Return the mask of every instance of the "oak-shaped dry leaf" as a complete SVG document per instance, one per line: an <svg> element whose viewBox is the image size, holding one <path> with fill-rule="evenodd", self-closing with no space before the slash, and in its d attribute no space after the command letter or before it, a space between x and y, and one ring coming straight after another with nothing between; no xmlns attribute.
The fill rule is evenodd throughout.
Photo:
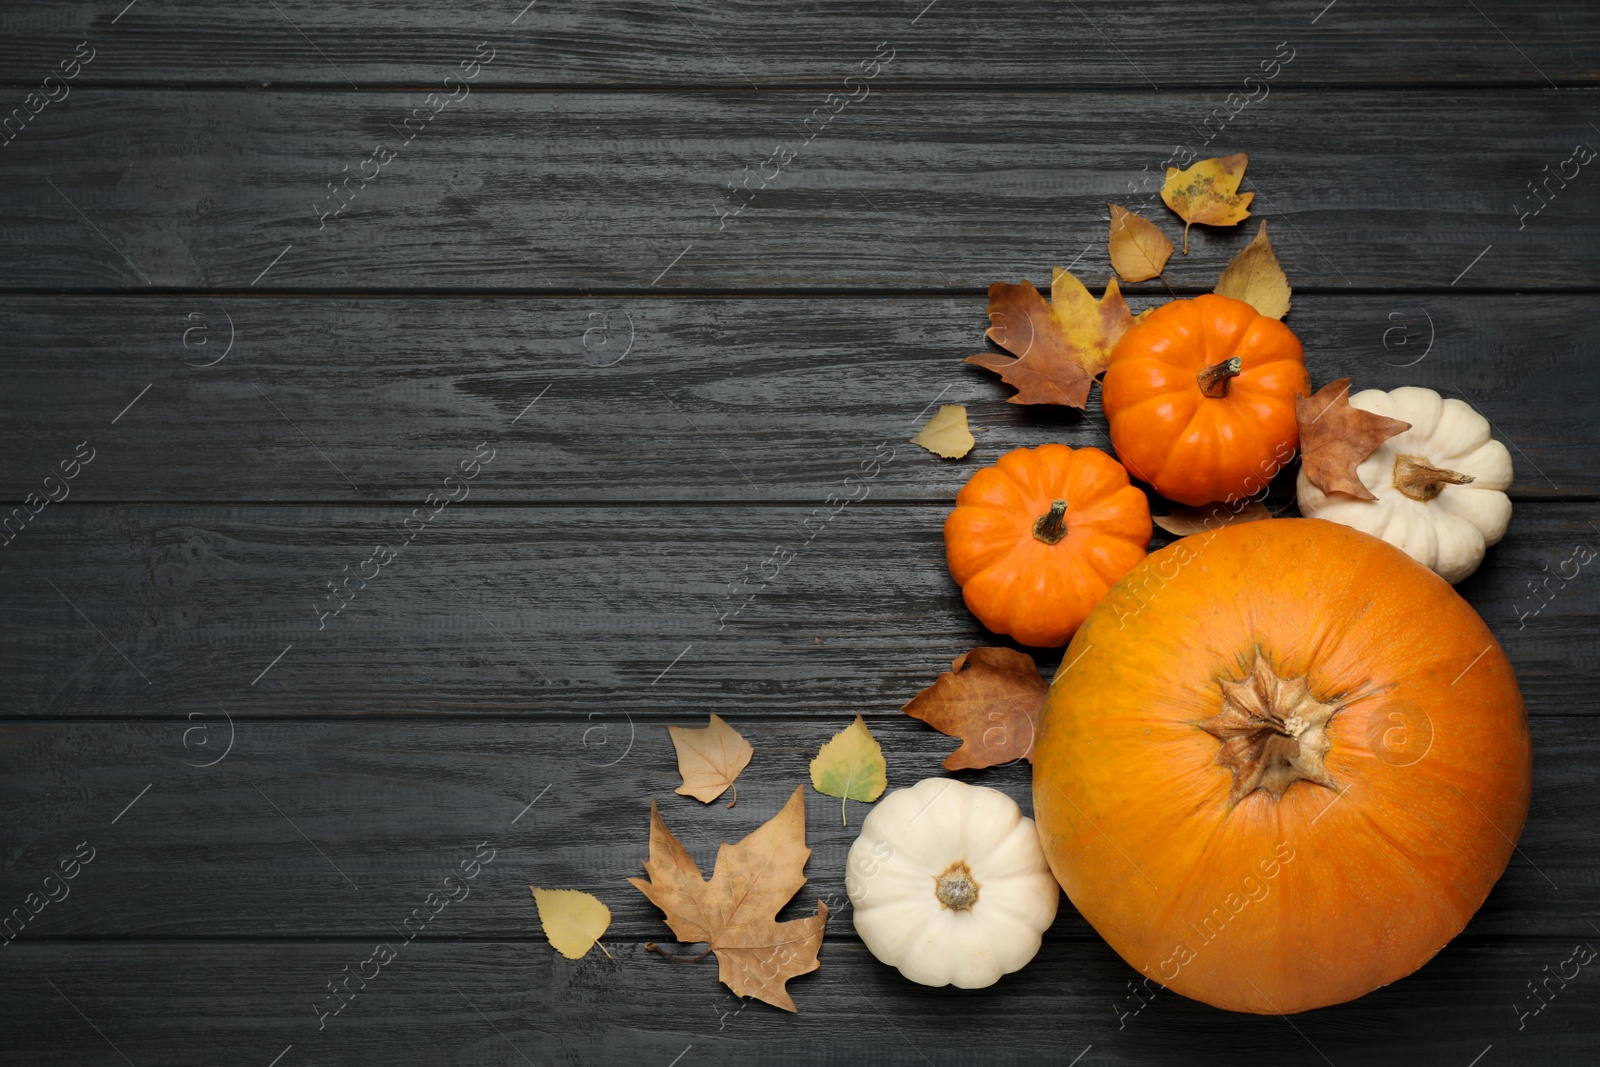
<svg viewBox="0 0 1600 1067"><path fill-rule="evenodd" d="M1186 536L1226 526L1272 519L1272 514L1262 501L1250 500L1235 508L1222 502L1200 507L1175 507L1168 515L1152 517L1153 524L1176 536Z"/></svg>
<svg viewBox="0 0 1600 1067"><path fill-rule="evenodd" d="M1110 219L1108 249L1113 268L1123 282L1136 283L1159 277L1174 250L1173 244L1153 222L1114 203L1109 203Z"/></svg>
<svg viewBox="0 0 1600 1067"><path fill-rule="evenodd" d="M734 782L738 775L750 762L753 750L749 743L719 716L712 713L707 727L696 729L668 726L677 755L679 771L684 781L674 792L708 803L718 799ZM727 806L731 808L737 800L737 787L734 785L734 797Z"/></svg>
<svg viewBox="0 0 1600 1067"><path fill-rule="evenodd" d="M979 647L954 659L950 672L942 673L935 682L904 705L902 710L947 735L962 739L963 744L943 762L947 770L991 767L1031 755L1038 719L1048 687L1031 656L1005 647Z"/></svg>
<svg viewBox="0 0 1600 1067"><path fill-rule="evenodd" d="M868 729L859 713L852 724L825 743L810 764L810 773L813 786L819 793L841 798L841 821L846 826L844 801L852 799L863 802L875 802L887 788L886 763L879 743Z"/></svg>
<svg viewBox="0 0 1600 1067"><path fill-rule="evenodd" d="M1263 315L1281 320L1290 308L1290 286L1268 239L1264 218L1256 237L1232 259L1220 278L1214 290L1217 294L1245 301Z"/></svg>
<svg viewBox="0 0 1600 1067"><path fill-rule="evenodd" d="M1048 403L1084 408L1092 381L1108 365L1113 346L1134 322L1116 279L1112 278L1098 301L1072 273L1055 268L1049 305L1030 282L993 284L989 289L991 326L986 335L1013 356L989 352L969 356L966 361L999 373L1004 381L1019 390L1008 400L1018 404Z"/></svg>
<svg viewBox="0 0 1600 1067"><path fill-rule="evenodd" d="M967 411L963 405L942 405L937 412L910 441L945 459L959 459L968 454L975 445L975 440L969 429Z"/></svg>
<svg viewBox="0 0 1600 1067"><path fill-rule="evenodd" d="M612 915L608 907L592 894L576 890L546 889L530 886L537 910L540 923L552 947L569 960L580 959L594 946L609 927ZM601 950L610 958L610 953L601 945Z"/></svg>
<svg viewBox="0 0 1600 1067"><path fill-rule="evenodd" d="M1376 499L1356 474L1356 468L1385 440L1411 428L1409 423L1356 408L1349 403L1350 378L1328 382L1311 397L1296 396L1296 405L1303 469L1309 482L1326 492L1339 492L1364 500Z"/></svg>
<svg viewBox="0 0 1600 1067"><path fill-rule="evenodd" d="M791 1012L797 1010L785 984L791 978L818 969L818 955L829 911L820 899L816 916L779 923L774 917L806 881L802 871L811 851L805 844L804 786L797 787L783 808L771 819L736 844L720 844L711 880L705 881L693 859L664 824L652 800L650 854L644 865L649 878L628 880L662 910L673 934L683 943L707 943L719 960L719 977L737 996L750 996Z"/></svg>
<svg viewBox="0 0 1600 1067"><path fill-rule="evenodd" d="M1236 225L1249 215L1248 208L1254 196L1253 192L1238 193L1238 187L1250 158L1244 152L1227 156L1198 161L1188 169L1168 168L1161 194L1163 201L1185 221L1183 252L1187 255L1189 228L1194 223L1209 225Z"/></svg>

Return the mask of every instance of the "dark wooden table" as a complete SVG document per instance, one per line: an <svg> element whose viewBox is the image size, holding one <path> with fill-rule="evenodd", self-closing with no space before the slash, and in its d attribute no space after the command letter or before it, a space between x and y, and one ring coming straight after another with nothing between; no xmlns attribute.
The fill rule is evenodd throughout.
<svg viewBox="0 0 1600 1067"><path fill-rule="evenodd" d="M9 0L0 14L0 389L3 501L0 745L3 1061L22 1064L275 1064L1216 1063L1445 1064L1594 1063L1600 1050L1600 976L1587 969L1540 1002L1529 991L1600 930L1597 576L1555 577L1575 548L1600 543L1600 174L1550 180L1580 143L1599 148L1600 8L1583 0L1130 4L1093 0L774 5L732 0L595 3ZM1069 265L1097 285L1106 278L1105 201L1141 206L1172 228L1153 192L1173 148L1252 154L1247 185L1297 291L1291 316L1317 383L1352 374L1360 387L1430 386L1482 408L1514 450L1516 512L1508 536L1461 590L1505 643L1527 695L1536 755L1533 808L1512 865L1466 932L1414 976L1353 1003L1289 1018L1228 1015L1168 993L1136 999L1129 969L1066 903L1034 964L981 993L916 988L868 956L850 926L837 802L807 790L811 880L789 913L835 906L818 972L791 982L798 1016L737 999L717 982L714 963L674 964L644 949L667 928L626 877L640 873L652 797L701 863L774 813L824 739L860 711L886 747L891 787L935 774L951 743L897 710L959 652L994 640L967 615L943 565L941 519L969 472L1019 444L1105 445L1102 414L1010 406L998 380L958 361L981 345L986 285ZM716 711L756 746L733 810L680 799L666 723L696 725ZM537 930L528 884L594 891L614 912L605 955L560 959ZM1199 231L1167 273L1180 295L1206 291L1255 226ZM935 402L967 405L980 442L966 462L942 462L905 442ZM471 856L493 859L412 941L397 930ZM362 968L380 943L395 955L336 1017L328 984ZM834 510L847 478L880 450L894 453L863 498ZM1029 803L1025 766L972 776ZM1167 297L1150 283L1127 288L1136 311Z"/></svg>

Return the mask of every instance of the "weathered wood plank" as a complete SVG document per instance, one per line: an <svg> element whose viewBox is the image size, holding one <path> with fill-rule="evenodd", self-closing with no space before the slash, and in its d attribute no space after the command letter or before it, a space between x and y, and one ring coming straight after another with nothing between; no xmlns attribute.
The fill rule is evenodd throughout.
<svg viewBox="0 0 1600 1067"><path fill-rule="evenodd" d="M82 84L311 83L338 87L412 83L427 73L448 71L483 40L500 50L486 81L505 86L703 84L735 87L837 83L883 38L897 46L894 82L962 88L1000 85L1127 86L1204 83L1234 89L1287 39L1294 58L1276 77L1280 83L1593 82L1600 29L1593 7L1579 2L1481 2L1481 13L1446 0L1424 0L1406 5L1242 8L1212 0L1168 10L1103 2L1058 3L1000 0L975 7L919 2L871 6L831 0L775 11L753 0L687 0L665 8L655 4L583 5L465 2L453 4L445 26L436 6L411 0L324 5L305 0L238 6L179 0L141 6L123 14L104 5L17 0L6 7L0 78L33 87L80 38L93 41L96 56L77 78Z"/></svg>
<svg viewBox="0 0 1600 1067"><path fill-rule="evenodd" d="M959 359L985 346L986 299L968 298L404 299L21 297L0 298L0 328L12 349L0 371L0 498L18 504L87 439L96 458L70 486L70 501L411 501L421 498L461 449L488 438L509 455L472 486L472 500L490 502L821 501L884 442L896 452L871 484L872 497L946 503L975 467L1014 447L1052 441L1109 449L1096 390L1087 413L1009 404L1010 387ZM1424 384L1479 406L1513 445L1517 500L1600 495L1600 426L1584 398L1600 394L1600 295L1297 296L1289 321L1304 342L1314 383L1352 375L1358 388ZM980 442L967 462L940 462L907 442L934 401L967 405Z"/></svg>
<svg viewBox="0 0 1600 1067"><path fill-rule="evenodd" d="M0 556L0 597L10 610L0 640L6 682L0 712L11 717L172 717L224 708L239 716L565 716L581 722L592 712L650 717L693 713L838 715L842 711L891 712L973 645L996 642L968 614L945 567L941 507L867 504L830 508L446 508L406 546L403 513L390 508L107 506L49 507ZM1506 539L1459 589L1503 640L1535 715L1595 713L1593 618L1600 613L1600 584L1580 565L1575 548L1596 545L1591 504L1530 504L1519 507ZM350 607L324 619L339 604L327 587L337 580ZM382 543L395 551L385 564L374 548Z"/></svg>
<svg viewBox="0 0 1600 1067"><path fill-rule="evenodd" d="M829 940L854 939L844 879L846 855L868 806L841 802L810 789L807 767L820 745L851 720L847 710L824 722L753 716L732 720L756 750L732 809L677 796L676 758L665 725L596 712L594 718L567 722L367 723L226 721L221 714L159 723L0 724L0 793L9 822L2 889L13 907L82 842L94 853L63 899L3 935L21 944L48 938L387 938L435 890L458 898L433 921L428 908L413 918L412 934L432 938L538 938L528 884L596 893L613 911L609 940L671 939L658 910L629 884L647 853L650 800L708 874L720 841L736 841L773 815L797 785L807 786L808 881L790 911L810 915L821 898L834 911ZM1535 801L1511 865L1464 937L1585 936L1586 896L1600 880L1600 857L1584 844L1600 817L1600 798L1589 784L1600 747L1589 719L1570 715L1534 721ZM955 743L903 715L876 718L870 726L884 747L891 789L937 775ZM1026 763L957 776L1004 790L1031 812L1031 770ZM1097 935L1064 899L1050 940L1091 942ZM678 724L703 726L706 714L683 709ZM1309 858L1318 852L1314 841L1297 841Z"/></svg>
<svg viewBox="0 0 1600 1067"><path fill-rule="evenodd" d="M1161 990L1130 992L1134 973L1103 944L1049 944L1028 968L981 992L914 987L853 944L824 944L821 969L791 982L798 1015L736 999L717 983L715 963L673 964L632 944L613 947L614 962L594 953L576 964L529 943L410 943L365 987L320 1029L314 1005L333 1002L325 983L356 972L374 950L370 942L17 945L0 957L13 1016L1 1060L29 1064L119 1063L115 1048L135 1064L266 1063L285 1052L284 1064L333 1062L498 1064L609 1063L749 1064L876 1063L901 1065L1060 1063L1148 1065L1155 1062L1229 1066L1245 1061L1390 1065L1467 1064L1493 1046L1488 1062L1591 1064L1600 1008L1585 972L1519 1028L1514 1005L1535 1005L1525 984L1555 971L1574 951L1573 938L1451 945L1415 975L1346 1005L1285 1018L1224 1013Z"/></svg>
<svg viewBox="0 0 1600 1067"><path fill-rule="evenodd" d="M80 91L40 116L6 149L9 210L0 223L0 287L137 289L146 285L243 289L593 289L972 288L1074 261L1090 278L1103 274L1106 200L1145 204L1175 233L1173 221L1154 195L1174 146L1194 142L1217 92L1085 92L1046 107L1029 94L878 93L825 106L817 93L470 93L455 103L417 92ZM1254 154L1247 181L1293 279L1303 287L1590 287L1600 283L1600 206L1574 145L1595 138L1591 90L1321 92L1285 89L1241 114L1203 154L1246 148ZM1171 284L1209 289L1228 256L1250 238L1250 227L1197 233L1169 271Z"/></svg>

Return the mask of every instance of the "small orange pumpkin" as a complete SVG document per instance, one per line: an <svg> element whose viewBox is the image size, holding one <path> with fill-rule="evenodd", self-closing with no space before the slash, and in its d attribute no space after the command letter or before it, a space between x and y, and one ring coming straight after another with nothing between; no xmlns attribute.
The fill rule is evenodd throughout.
<svg viewBox="0 0 1600 1067"><path fill-rule="evenodd" d="M1151 555L1108 593L1079 630L1047 695L1033 756L1035 817L1051 866L1075 907L1131 966L1170 989L1227 1010L1288 1014L1346 1001L1412 973L1461 931L1505 869L1527 814L1531 787L1531 736L1514 671L1488 627L1446 582L1391 544L1323 519L1290 519L1237 525L1185 538Z"/></svg>
<svg viewBox="0 0 1600 1067"><path fill-rule="evenodd" d="M957 505L944 524L948 565L969 609L989 630L1010 635L1026 646L1055 647L1065 644L1107 589L1143 558L1153 530L1147 499L1119 463L1097 448L1072 449L1059 443L1017 449L1002 456L994 466L978 470L957 495Z"/></svg>
<svg viewBox="0 0 1600 1067"><path fill-rule="evenodd" d="M1155 309L1125 333L1114 348L1102 385L1102 398L1114 448L1127 468L1167 498L1192 506L1215 501L1235 501L1261 491L1294 454L1299 442L1294 396L1312 392L1300 342L1287 327L1240 300L1207 293L1191 300L1174 300Z"/></svg>

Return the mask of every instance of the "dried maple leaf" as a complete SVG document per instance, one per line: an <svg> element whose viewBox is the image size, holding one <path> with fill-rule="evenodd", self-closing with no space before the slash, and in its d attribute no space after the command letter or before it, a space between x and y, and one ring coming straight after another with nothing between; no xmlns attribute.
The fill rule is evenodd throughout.
<svg viewBox="0 0 1600 1067"><path fill-rule="evenodd" d="M1290 286L1268 239L1265 220L1262 220L1257 236L1233 258L1219 279L1213 292L1250 303L1261 314L1281 320L1290 308Z"/></svg>
<svg viewBox="0 0 1600 1067"><path fill-rule="evenodd" d="M945 459L959 459L968 454L975 445L975 440L969 429L967 411L963 405L943 405L910 441Z"/></svg>
<svg viewBox="0 0 1600 1067"><path fill-rule="evenodd" d="M1356 474L1356 468L1385 440L1411 428L1408 423L1354 407L1349 403L1350 378L1329 382L1310 397L1297 396L1295 402L1302 454L1303 470L1309 482L1326 492L1339 492L1364 500L1376 499Z"/></svg>
<svg viewBox="0 0 1600 1067"><path fill-rule="evenodd" d="M829 910L819 899L816 916L779 923L774 917L806 881L802 872L811 850L806 846L803 785L773 818L734 845L720 844L711 881L705 881L693 859L665 826L652 800L650 854L644 865L650 879L630 878L630 882L664 912L667 924L681 943L707 943L719 960L719 977L737 996L750 996L791 1012L797 1010L785 986L788 979L818 969L818 955Z"/></svg>
<svg viewBox="0 0 1600 1067"><path fill-rule="evenodd" d="M1109 203L1110 221L1108 248L1112 265L1118 276L1125 282L1135 283L1160 276L1175 247L1153 222L1114 203Z"/></svg>
<svg viewBox="0 0 1600 1067"><path fill-rule="evenodd" d="M1221 502L1206 507L1190 508L1174 508L1170 514L1151 518L1154 524L1164 530L1178 536L1186 536L1226 526L1272 519L1272 514L1263 502L1252 500L1235 509Z"/></svg>
<svg viewBox="0 0 1600 1067"><path fill-rule="evenodd" d="M810 773L813 786L819 793L841 798L841 822L846 825L844 800L853 799L863 802L875 802L887 788L886 763L879 743L868 729L859 713L852 724L825 743L810 764Z"/></svg>
<svg viewBox="0 0 1600 1067"><path fill-rule="evenodd" d="M1098 302L1075 276L1057 267L1053 275L1051 303L1047 305L1032 283L996 283L989 288L991 325L986 335L1016 358L997 353L980 353L965 360L996 372L1019 391L1009 401L1020 404L1047 403L1084 408L1092 381L1108 364L1113 346L1134 322L1115 278L1110 280Z"/></svg>
<svg viewBox="0 0 1600 1067"><path fill-rule="evenodd" d="M711 714L708 727L697 729L668 726L677 754L679 770L684 782L675 791L709 804L721 796L750 761L754 750L743 737L716 714ZM737 800L737 789L735 785L733 800L726 806L731 808Z"/></svg>
<svg viewBox="0 0 1600 1067"><path fill-rule="evenodd" d="M589 893L573 890L554 890L529 886L535 901L540 923L552 947L569 960L581 959L595 945L611 924L611 912L605 904ZM610 953L600 944L601 951L610 957Z"/></svg>
<svg viewBox="0 0 1600 1067"><path fill-rule="evenodd" d="M954 659L950 670L903 706L903 711L948 735L962 739L963 744L944 761L946 770L990 767L1031 755L1036 726L1048 685L1030 655L1002 647L979 647Z"/></svg>
<svg viewBox="0 0 1600 1067"><path fill-rule="evenodd" d="M1236 225L1249 215L1248 206L1253 199L1253 192L1239 193L1238 187L1248 163L1248 154L1238 153L1229 156L1202 160L1185 170L1169 166L1161 193L1163 201L1185 221L1183 252L1187 255L1189 227L1195 223L1210 225Z"/></svg>

